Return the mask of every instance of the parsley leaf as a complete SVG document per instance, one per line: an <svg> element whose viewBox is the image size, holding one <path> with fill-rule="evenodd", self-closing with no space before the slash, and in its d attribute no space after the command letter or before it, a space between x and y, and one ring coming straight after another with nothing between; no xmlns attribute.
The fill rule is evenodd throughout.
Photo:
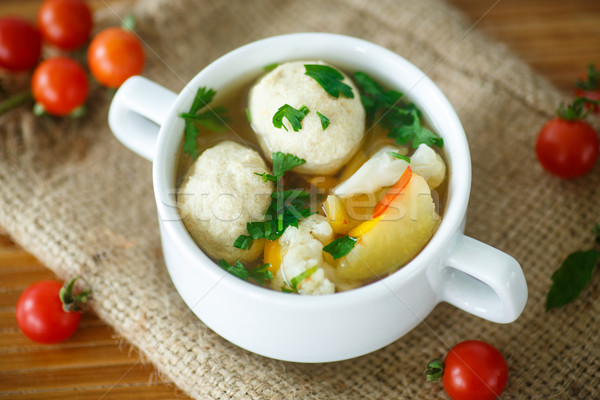
<svg viewBox="0 0 600 400"><path fill-rule="evenodd" d="M276 61L275 63L269 64L263 67L263 70L267 72L268 72L278 67L279 64Z"/></svg>
<svg viewBox="0 0 600 400"><path fill-rule="evenodd" d="M247 223L247 229L250 236L254 239L264 238L268 240L276 240L282 235L289 226L297 227L299 220L306 218L313 213L308 206L310 196L306 191L299 189L284 191L278 190L271 195L273 199L265 214L264 221L251 222Z"/></svg>
<svg viewBox="0 0 600 400"><path fill-rule="evenodd" d="M584 288L590 281L596 265L600 259L600 251L593 250L575 252L569 255L563 262L559 269L555 271L552 277L552 285L546 299L546 311L558 307L565 305L577 298Z"/></svg>
<svg viewBox="0 0 600 400"><path fill-rule="evenodd" d="M387 136L396 140L396 143L402 145L407 144L412 141L412 147L416 148L423 143L429 146L434 146L443 147L443 139L439 137L429 130L421 125L420 119L416 111L412 111L412 123L408 124L404 124L394 128L389 131Z"/></svg>
<svg viewBox="0 0 600 400"><path fill-rule="evenodd" d="M273 273L267 268L271 267L271 264L265 263L250 269L249 270L249 278L258 284L263 285L265 281L272 280L273 278Z"/></svg>
<svg viewBox="0 0 600 400"><path fill-rule="evenodd" d="M230 121L225 107L219 106L205 111L201 111L211 103L216 93L213 89L209 89L205 87L200 87L197 91L191 106L189 112L179 114L185 120L184 137L184 153L188 154L191 159L196 159L199 154L196 140L199 132L200 127L216 132L222 132L227 130L226 123Z"/></svg>
<svg viewBox="0 0 600 400"><path fill-rule="evenodd" d="M330 124L330 120L319 112L320 111L316 111L316 113L319 117L320 118L323 131L325 131Z"/></svg>
<svg viewBox="0 0 600 400"><path fill-rule="evenodd" d="M294 168L306 163L306 160L300 158L294 155L289 153L276 152L272 153L273 163L273 174L277 177L283 177L284 174Z"/></svg>
<svg viewBox="0 0 600 400"><path fill-rule="evenodd" d="M350 86L342 82L344 77L340 72L331 66L318 64L305 64L305 74L316 80L323 88L327 93L336 98L338 98L340 93L347 98L354 98L354 95Z"/></svg>
<svg viewBox="0 0 600 400"><path fill-rule="evenodd" d="M396 152L391 151L387 153L395 158L403 160L409 163L410 163L410 158L406 156L400 154Z"/></svg>
<svg viewBox="0 0 600 400"><path fill-rule="evenodd" d="M278 182L278 179L283 177L285 173L296 167L301 165L305 163L306 161L292 154L279 152L274 152L276 153L272 153L273 163L273 175L266 173L259 174L255 172L256 175L261 176L264 182L270 181L274 182Z"/></svg>
<svg viewBox="0 0 600 400"><path fill-rule="evenodd" d="M422 114L418 108L412 103L406 104L399 102L404 95L400 92L392 90L386 91L366 73L362 72L355 72L354 78L359 88L362 103L368 118L372 121L378 119L381 126L389 131L387 136L396 140L396 144L405 145L412 142L412 147L416 148L423 143L429 146L443 147L443 139L436 136L433 132L422 125Z"/></svg>
<svg viewBox="0 0 600 400"><path fill-rule="evenodd" d="M252 245L254 241L252 237L250 236L244 235L240 235L235 241L233 246L237 248L245 250L249 249Z"/></svg>
<svg viewBox="0 0 600 400"><path fill-rule="evenodd" d="M361 101L370 120L375 118L376 111L380 108L392 108L397 104L403 95L402 93L394 90L386 91L366 73L362 72L355 72L354 78L361 92Z"/></svg>
<svg viewBox="0 0 600 400"><path fill-rule="evenodd" d="M263 285L265 281L273 279L273 276L270 270L268 270L271 264L263 264L253 268L248 269L237 259L234 264L230 265L225 259L221 259L218 261L218 265L225 270L235 276L243 280L247 281L250 279L259 285Z"/></svg>
<svg viewBox="0 0 600 400"><path fill-rule="evenodd" d="M317 271L317 264L296 276L290 280L290 287L282 287L281 290L287 293L298 293L298 285L311 276Z"/></svg>
<svg viewBox="0 0 600 400"><path fill-rule="evenodd" d="M310 195L303 189L283 190L283 178L285 173L300 165L305 164L305 160L288 153L277 152L272 153L273 163L273 175L266 173L254 173L262 177L263 181L271 181L275 182L277 186L276 191L271 196L273 200L267 209L265 216L263 221L250 222L246 224L249 235L240 235L236 240L234 245L247 245L249 238L256 240L263 238L269 240L276 240L284 233L288 226L298 226L298 221L305 218L313 214L309 207Z"/></svg>
<svg viewBox="0 0 600 400"><path fill-rule="evenodd" d="M283 118L287 118L294 132L298 132L302 127L301 122L304 117L309 111L307 107L303 106L298 110L288 104L283 104L274 115L272 120L273 124L276 128L283 128L288 131L287 127L283 123Z"/></svg>
<svg viewBox="0 0 600 400"><path fill-rule="evenodd" d="M595 239L596 243L600 244L600 224L597 224L596 226L592 228L592 232L595 236Z"/></svg>
<svg viewBox="0 0 600 400"><path fill-rule="evenodd" d="M235 276L243 280L247 280L249 276L248 270L245 267L239 260L232 265L230 265L225 259L221 259L218 261L218 265L225 270Z"/></svg>
<svg viewBox="0 0 600 400"><path fill-rule="evenodd" d="M343 236L333 241L324 247L323 251L327 252L330 254L336 259L340 258L348 254L354 247L358 239L353 237L347 236Z"/></svg>

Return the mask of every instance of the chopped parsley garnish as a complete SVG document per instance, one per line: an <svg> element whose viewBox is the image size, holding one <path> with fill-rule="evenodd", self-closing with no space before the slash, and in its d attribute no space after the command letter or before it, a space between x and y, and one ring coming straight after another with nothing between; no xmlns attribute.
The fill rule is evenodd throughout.
<svg viewBox="0 0 600 400"><path fill-rule="evenodd" d="M244 235L240 235L235 241L233 246L240 249L247 249L251 247L253 243L254 240L250 236Z"/></svg>
<svg viewBox="0 0 600 400"><path fill-rule="evenodd" d="M184 139L184 153L188 154L192 160L197 158L199 154L196 140L199 132L199 126L211 131L220 132L227 130L226 123L230 121L225 107L220 106L201 111L211 103L216 93L213 89L209 89L205 87L200 87L196 94L189 112L179 114L185 120Z"/></svg>
<svg viewBox="0 0 600 400"><path fill-rule="evenodd" d="M251 114L249 108L246 107L245 110L245 114L248 121L249 122L251 123L252 121Z"/></svg>
<svg viewBox="0 0 600 400"><path fill-rule="evenodd" d="M307 161L288 153L276 152L272 154L273 160L273 175L265 173L254 173L262 177L263 181L272 181L276 183L276 191L271 194L272 200L267 210L263 221L251 222L247 223L247 228L249 235L240 235L235 241L234 246L243 249L248 249L252 244L252 240L263 238L269 240L276 240L284 233L288 226L292 226L297 227L299 220L306 218L314 213L310 210L309 204L310 196L305 190L300 189L284 190L283 185L283 178L286 172L305 163Z"/></svg>
<svg viewBox="0 0 600 400"><path fill-rule="evenodd" d="M340 93L347 98L354 98L354 95L350 86L342 82L345 77L337 70L327 65L315 64L305 64L305 74L316 80L323 88L327 93L336 98L339 98Z"/></svg>
<svg viewBox="0 0 600 400"><path fill-rule="evenodd" d="M276 68L277 68L279 64L275 62L275 63L270 64L263 67L263 70L267 72L271 71Z"/></svg>
<svg viewBox="0 0 600 400"><path fill-rule="evenodd" d="M218 261L218 265L225 270L235 276L243 280L248 281L249 279L260 285L264 284L265 281L273 279L273 276L270 270L269 271L270 264L263 264L253 268L246 268L238 259L232 266L225 259L221 259Z"/></svg>
<svg viewBox="0 0 600 400"><path fill-rule="evenodd" d="M269 240L276 240L284 233L288 226L298 227L299 220L306 218L313 214L308 205L310 195L305 191L301 189L295 189L286 191L278 190L271 195L272 201L266 212L264 221L253 222L247 223L247 229L250 236L254 240L262 238Z"/></svg>
<svg viewBox="0 0 600 400"><path fill-rule="evenodd" d="M391 151L387 153L395 158L406 161L406 162L410 163L410 158L406 156L400 154L396 152Z"/></svg>
<svg viewBox="0 0 600 400"><path fill-rule="evenodd" d="M238 260L231 266L225 259L221 259L218 261L218 265L225 270L235 276L243 280L248 280L249 273L245 266Z"/></svg>
<svg viewBox="0 0 600 400"><path fill-rule="evenodd" d="M355 72L354 77L360 91L361 101L369 119L372 121L378 119L381 126L388 130L387 136L394 139L398 145L404 145L411 143L412 147L416 148L423 143L429 146L443 147L443 139L434 134L433 132L422 125L422 113L413 103L405 104L399 102L403 95L401 92L391 90L387 91L382 88L369 76L362 72Z"/></svg>
<svg viewBox="0 0 600 400"><path fill-rule="evenodd" d="M283 123L283 118L287 118L294 132L298 132L302 127L301 122L304 117L308 114L309 110L306 106L301 106L300 109L296 109L288 104L283 104L274 115L272 120L273 124L276 128L283 128L288 131L287 127Z"/></svg>
<svg viewBox="0 0 600 400"><path fill-rule="evenodd" d="M289 153L276 152L272 154L273 162L273 172L276 177L281 178L283 177L285 173L293 169L294 168L304 164L307 161Z"/></svg>
<svg viewBox="0 0 600 400"><path fill-rule="evenodd" d="M280 178L283 178L284 174L292 169L305 163L306 161L292 154L279 152L274 152L276 153L272 153L273 163L273 175L265 173L260 174L258 173L254 173L262 177L265 182L268 180L275 182Z"/></svg>
<svg viewBox="0 0 600 400"><path fill-rule="evenodd" d="M354 247L357 241L357 238L349 236L343 236L333 241L324 247L323 251L327 252L332 255L334 259L340 258L348 254Z"/></svg>
<svg viewBox="0 0 600 400"><path fill-rule="evenodd" d="M330 120L319 112L320 111L316 111L316 113L319 117L320 118L323 131L325 131L330 124Z"/></svg>
<svg viewBox="0 0 600 400"><path fill-rule="evenodd" d="M290 280L289 288L287 287L282 287L281 290L287 293L298 293L298 285L311 276L317 271L317 264L296 276Z"/></svg>

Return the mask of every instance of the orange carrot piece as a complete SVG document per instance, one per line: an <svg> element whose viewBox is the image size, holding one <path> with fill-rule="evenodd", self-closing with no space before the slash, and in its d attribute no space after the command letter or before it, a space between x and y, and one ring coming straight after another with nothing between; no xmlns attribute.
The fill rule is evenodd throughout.
<svg viewBox="0 0 600 400"><path fill-rule="evenodd" d="M406 169L403 173L397 182L387 191L385 195L381 200L376 206L374 210L372 218L376 218L383 214L387 209L393 202L398 195L400 195L403 190L406 186L410 180L412 176L412 169L408 165Z"/></svg>

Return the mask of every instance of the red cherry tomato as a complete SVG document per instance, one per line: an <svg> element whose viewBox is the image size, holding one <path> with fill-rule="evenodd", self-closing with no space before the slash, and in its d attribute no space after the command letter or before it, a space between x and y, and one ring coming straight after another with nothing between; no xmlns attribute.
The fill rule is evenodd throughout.
<svg viewBox="0 0 600 400"><path fill-rule="evenodd" d="M557 116L545 124L539 133L536 143L536 154L541 165L552 174L564 178L573 178L581 176L588 172L594 167L599 155L599 143L598 136L594 130L587 122L580 120L568 121Z"/></svg>
<svg viewBox="0 0 600 400"><path fill-rule="evenodd" d="M32 79L32 91L34 99L43 106L45 111L51 114L59 116L67 115L84 103L89 91L89 86L85 70L75 61L65 57L55 57L43 61L35 70Z"/></svg>
<svg viewBox="0 0 600 400"><path fill-rule="evenodd" d="M4 17L0 19L0 67L13 71L22 71L32 68L37 62L40 57L41 51L41 38L39 33L35 27L28 22L18 18L12 17Z"/></svg>
<svg viewBox="0 0 600 400"><path fill-rule="evenodd" d="M39 9L37 16L37 24L45 41L63 50L74 50L84 45L87 41L91 33L93 21L90 9L84 1L80 0L46 0Z"/></svg>
<svg viewBox="0 0 600 400"><path fill-rule="evenodd" d="M502 354L493 346L484 342L476 340L470 340L459 343L450 350L446 357L443 378L443 386L448 395L454 400L493 400L499 397L507 384L508 376L508 366Z"/></svg>
<svg viewBox="0 0 600 400"><path fill-rule="evenodd" d="M143 69L145 61L144 51L141 43L134 34L121 28L112 27L104 30L97 35L92 41L88 49L88 63L91 73L102 85L113 88L117 88L129 77L140 74Z"/></svg>
<svg viewBox="0 0 600 400"><path fill-rule="evenodd" d="M74 311L68 312L64 311L59 294L62 284L55 281L42 281L33 284L22 293L17 303L16 314L17 323L22 332L29 338L34 341L47 344L60 342L65 340L71 336L76 330L79 324L81 317L81 312Z"/></svg>

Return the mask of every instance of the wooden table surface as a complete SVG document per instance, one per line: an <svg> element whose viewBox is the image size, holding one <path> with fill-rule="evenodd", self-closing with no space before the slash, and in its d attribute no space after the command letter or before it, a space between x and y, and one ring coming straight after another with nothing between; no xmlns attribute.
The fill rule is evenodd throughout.
<svg viewBox="0 0 600 400"><path fill-rule="evenodd" d="M162 380L151 365L143 364L137 352L108 326L91 313L85 315L78 331L66 342L56 345L38 345L20 333L14 317L15 305L20 294L28 285L43 279L53 279L54 275L32 256L15 244L9 236L0 232L0 395L13 399L143 399L183 399L188 398L173 385ZM592 61L600 68L600 0L449 0L465 13L478 29L505 43L537 71L564 91L571 91L575 80ZM41 0L0 0L0 16L11 14L33 19ZM94 8L106 6L116 0L89 0Z"/></svg>

